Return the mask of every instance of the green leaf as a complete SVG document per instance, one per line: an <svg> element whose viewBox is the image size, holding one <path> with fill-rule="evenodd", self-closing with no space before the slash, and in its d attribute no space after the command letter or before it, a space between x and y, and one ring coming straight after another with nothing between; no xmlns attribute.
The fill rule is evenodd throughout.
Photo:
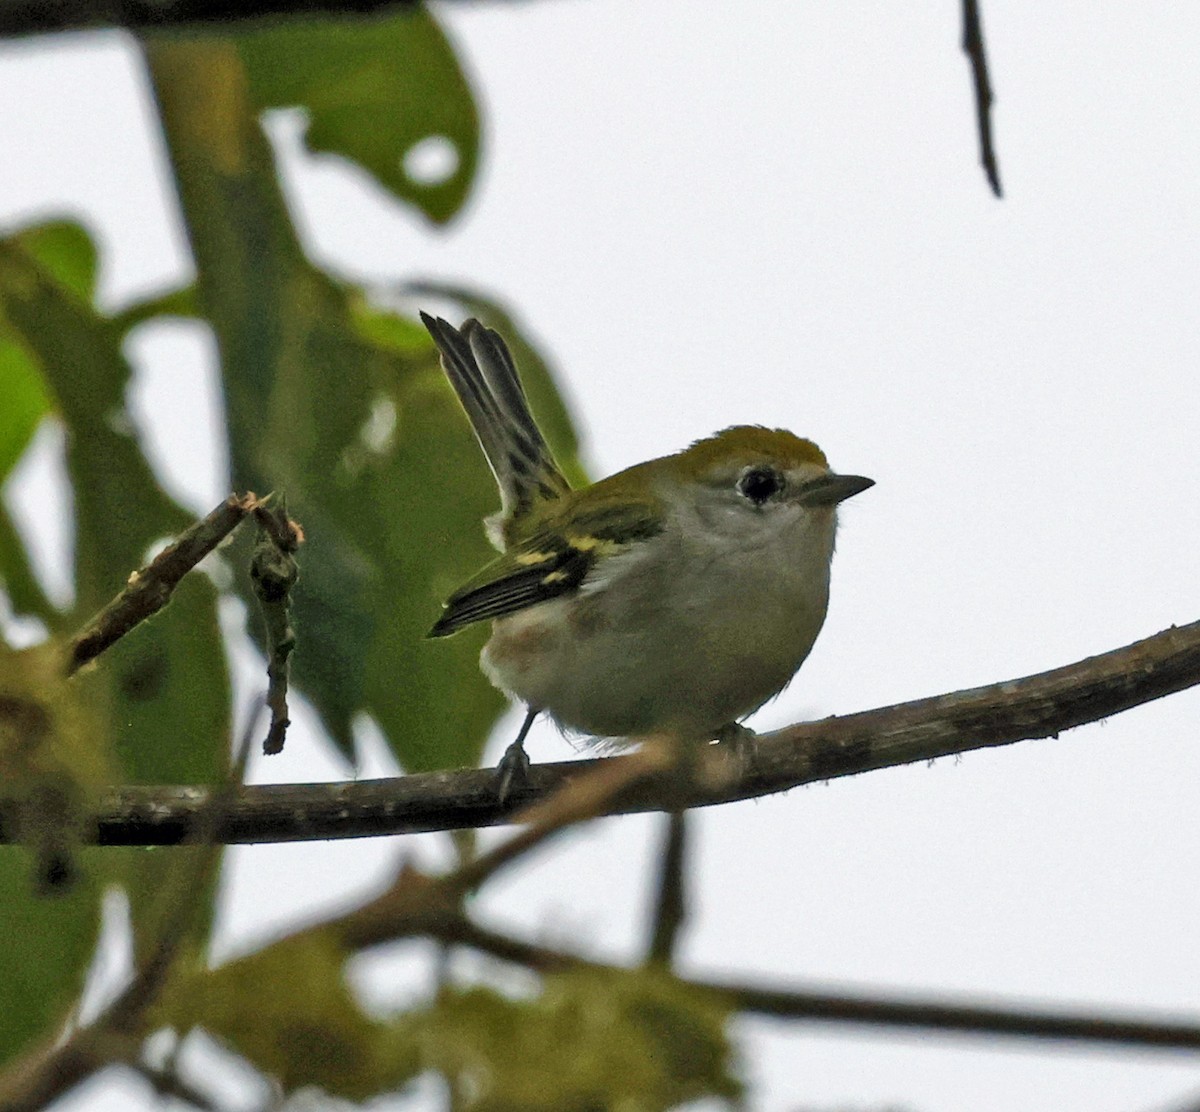
<svg viewBox="0 0 1200 1112"><path fill-rule="evenodd" d="M405 1083L415 1074L416 1055L413 1043L399 1038L391 1025L367 1018L354 999L344 979L345 952L330 932L310 931L284 940L213 971L198 970L172 981L155 1013L155 1020L183 1031L200 1025L280 1083L285 1095L310 1085L351 1100L362 1100Z"/></svg>
<svg viewBox="0 0 1200 1112"><path fill-rule="evenodd" d="M711 996L652 970L588 970L546 977L543 994L531 1000L513 1000L483 988L445 992L428 1011L404 1018L421 1048L422 1067L436 1069L457 1084L465 1112L498 1112L521 1109L530 1112L568 1108L608 1108L665 1109L709 1096L733 1103L743 1094L725 1029L727 1011Z"/></svg>
<svg viewBox="0 0 1200 1112"><path fill-rule="evenodd" d="M26 348L34 354L69 431L67 464L75 492L77 605L84 610L95 609L120 587L130 572L141 565L148 543L183 526L188 516L162 492L137 442L124 401L131 372L113 327L25 249L20 237L0 242L0 307Z"/></svg>
<svg viewBox="0 0 1200 1112"><path fill-rule="evenodd" d="M49 411L50 403L38 360L21 341L17 333L0 312L0 483L7 476L27 445L43 416ZM31 256L61 287L83 301L90 302L96 289L97 253L87 233L78 223L55 221L20 230L11 240Z"/></svg>
<svg viewBox="0 0 1200 1112"><path fill-rule="evenodd" d="M23 543L6 507L0 500L0 579L14 614L18 616L31 616L39 618L53 631L60 631L63 624L62 617L46 595L32 569Z"/></svg>
<svg viewBox="0 0 1200 1112"><path fill-rule="evenodd" d="M0 983L3 987L3 1005L0 1009L0 1064L8 1061L39 1039L52 1038L66 1018L68 1008L81 992L99 932L101 885L96 882L94 852L84 856L79 880L66 892L53 895L36 895L32 879L35 869L33 856L22 847L2 846L0 850L0 913L4 926L4 942L0 949Z"/></svg>
<svg viewBox="0 0 1200 1112"><path fill-rule="evenodd" d="M5 334L4 321L0 316L0 483L6 478L24 451L42 418L49 411L49 402L38 365L28 352L13 336Z"/></svg>
<svg viewBox="0 0 1200 1112"><path fill-rule="evenodd" d="M463 415L429 349L421 366L396 364L381 380L381 399L395 411L396 432L387 445L364 461L356 482L360 504L371 507L367 521L346 515L343 524L357 533L379 562L376 604L388 620L376 622L365 666L363 705L377 721L405 769L415 771L478 763L492 725L506 703L479 672L478 657L487 631L479 629L455 638L432 641L426 636L440 610L441 599L493 554L483 534L481 519L497 507L495 486Z"/></svg>
<svg viewBox="0 0 1200 1112"><path fill-rule="evenodd" d="M0 847L0 917L5 935L0 951L0 984L3 988L0 1012L0 1062L19 1052L37 1037L51 1036L81 989L98 931L101 884L81 860L85 856L78 843L90 797L110 777L103 752L97 745L97 715L75 686L63 677L63 647L53 641L19 652L0 647L0 824L25 845Z"/></svg>
<svg viewBox="0 0 1200 1112"><path fill-rule="evenodd" d="M239 50L248 70L254 102L260 109L300 106L308 111L307 145L312 151L337 153L358 163L395 196L416 206L435 222L445 222L460 209L474 177L479 151L479 122L470 87L442 30L426 9L415 7L386 19L309 21L254 30L237 35ZM412 159L420 155L420 144L439 143L453 168L447 176L431 182L413 174Z"/></svg>
<svg viewBox="0 0 1200 1112"><path fill-rule="evenodd" d="M291 227L265 139L257 128L238 53L220 40L155 40L147 51L196 259L198 299L219 340L235 486L281 493L306 535L293 602L297 644L292 660L293 682L311 699L334 743L348 756L353 752L352 721L363 711L375 717L402 765L410 771L476 763L503 701L479 673L477 659L485 630L472 631L436 644L424 638L447 594L490 557L480 520L497 507L495 484L440 368L432 343L412 321L371 307L361 293L332 281L307 263ZM248 587L241 576L237 588L249 599Z"/></svg>
<svg viewBox="0 0 1200 1112"><path fill-rule="evenodd" d="M98 269L98 252L87 230L77 222L58 220L21 229L12 238L33 257L59 285L84 303L92 303L95 295Z"/></svg>

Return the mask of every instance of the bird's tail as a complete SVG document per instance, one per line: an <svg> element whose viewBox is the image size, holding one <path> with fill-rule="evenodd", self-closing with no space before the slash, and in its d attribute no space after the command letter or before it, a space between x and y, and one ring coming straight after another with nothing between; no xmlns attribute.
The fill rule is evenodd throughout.
<svg viewBox="0 0 1200 1112"><path fill-rule="evenodd" d="M499 527L501 541L507 524L527 514L539 502L558 498L570 489L532 415L512 357L501 336L472 317L457 330L445 320L421 313L422 320L440 351L442 367L461 402L498 483L502 506L498 521L489 521L489 528Z"/></svg>

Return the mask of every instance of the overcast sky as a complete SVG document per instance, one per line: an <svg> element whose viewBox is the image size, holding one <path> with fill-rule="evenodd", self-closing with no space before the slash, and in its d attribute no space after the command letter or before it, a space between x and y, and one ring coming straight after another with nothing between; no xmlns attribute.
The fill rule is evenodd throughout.
<svg viewBox="0 0 1200 1112"><path fill-rule="evenodd" d="M539 4L439 6L485 105L486 156L470 208L447 232L434 232L352 168L300 154L296 115L272 122L294 208L318 260L381 285L422 275L465 281L503 296L558 363L597 475L670 450L735 421L781 425L818 440L837 469L874 476L879 485L844 508L827 627L796 682L753 723L761 729L1014 677L1076 660L1197 617L1200 235L1200 5L1010 2L985 4L1005 200L993 199L980 174L956 4L544 0ZM683 967L704 973L1200 1014L1198 694L1194 691L1050 740L859 777L696 815L696 908L683 948ZM63 211L84 219L103 245L103 296L111 305L190 273L136 52L124 36L104 33L0 45L0 219L6 227ZM1196 1058L752 1022L742 1025L756 1108L902 1107L919 1112L1154 1112L1200 1088ZM505 924L625 961L642 947L657 818L610 819L532 859L485 894L480 911ZM227 954L377 885L404 851L439 861L444 844L425 838L232 850L219 952ZM201 512L228 486L210 442L217 419L210 344L197 326L152 326L135 340L137 414L175 493ZM55 480L56 438L46 434L10 491L63 582L62 532L36 504ZM255 767L255 780L323 780L344 774L312 735L297 729L284 756ZM419 956L407 951L361 965L373 999L405 1000L428 983ZM110 1078L63 1103L74 1112L136 1107L142 1087ZM534 760L566 759L574 749L551 728L538 727L528 746ZM390 769L381 747L366 737L368 776ZM428 1091L395 1106L431 1107Z"/></svg>

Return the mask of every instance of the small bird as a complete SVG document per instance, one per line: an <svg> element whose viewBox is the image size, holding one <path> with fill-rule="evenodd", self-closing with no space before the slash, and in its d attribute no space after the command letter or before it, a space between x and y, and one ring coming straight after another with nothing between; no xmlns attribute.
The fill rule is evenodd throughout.
<svg viewBox="0 0 1200 1112"><path fill-rule="evenodd" d="M600 738L629 739L664 734L689 742L742 739L748 732L739 721L783 690L808 655L825 619L838 504L875 484L869 478L832 472L818 446L785 430L746 425L730 427L675 454L638 464L583 489L572 489L556 463L532 415L511 354L500 335L471 318L457 330L445 320L420 313L499 485L502 510L487 521L489 536L503 553L451 595L429 636L441 637L488 618L494 629L481 657L482 670L498 688L529 707L523 726L499 766L501 797L529 770L523 741L535 717L544 710L562 727Z"/></svg>

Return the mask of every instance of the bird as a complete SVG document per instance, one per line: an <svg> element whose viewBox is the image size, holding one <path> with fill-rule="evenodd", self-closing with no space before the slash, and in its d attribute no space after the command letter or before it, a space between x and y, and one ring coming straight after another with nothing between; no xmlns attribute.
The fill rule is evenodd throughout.
<svg viewBox="0 0 1200 1112"><path fill-rule="evenodd" d="M523 725L498 766L501 798L526 778L531 764L523 746L531 724L543 711L565 730L618 744L659 735L693 743L752 738L741 721L785 688L808 656L826 617L839 504L875 484L869 477L834 472L818 445L789 431L757 425L733 425L680 451L633 466L590 485L573 489L556 462L531 411L512 355L500 334L472 317L456 328L445 319L420 313L499 487L501 509L484 523L500 554L451 595L428 635L441 638L487 620L493 630L480 658L483 672L496 687L528 708Z"/></svg>

